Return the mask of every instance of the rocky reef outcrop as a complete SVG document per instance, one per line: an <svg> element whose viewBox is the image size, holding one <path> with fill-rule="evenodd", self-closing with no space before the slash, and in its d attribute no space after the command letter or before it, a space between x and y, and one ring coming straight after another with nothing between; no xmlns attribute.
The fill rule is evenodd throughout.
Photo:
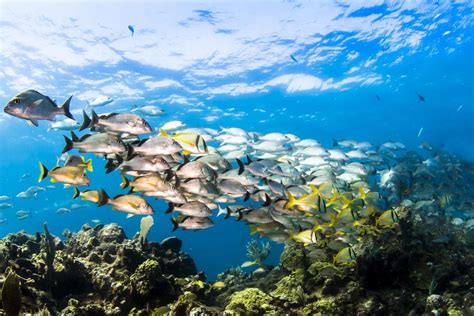
<svg viewBox="0 0 474 316"><path fill-rule="evenodd" d="M474 261L473 242L470 230L439 217L418 213L414 215L409 214L394 228L378 234L368 234L357 247L358 258L350 264L335 266L332 261L332 253L321 249L316 250L291 242L286 245L278 266L246 272L239 268L232 268L220 274L216 282L207 283L204 274L198 272L191 257L181 251L182 242L174 236L159 243L153 242L143 245L136 238L128 239L121 228L114 224L92 227L85 225L78 233L65 232L65 240L51 236L46 228L43 234L29 235L23 232L8 235L0 241L0 286L2 290L0 315L17 311L34 313L68 315L321 315L474 315ZM17 302L21 295L21 307L10 302Z"/></svg>
<svg viewBox="0 0 474 316"><path fill-rule="evenodd" d="M180 296L186 292L186 287L193 282L204 279L203 274L199 274L191 257L181 251L181 241L175 237L169 238L161 243L153 242L143 245L136 239L128 239L122 229L115 224L92 226L85 225L75 234L65 232L66 239L62 240L50 235L46 228L44 234L29 235L24 232L8 235L0 241L0 287L5 283L6 277L10 271L20 280L21 300L21 311L35 313L46 311L52 314L73 315L121 315L140 310L152 310L177 301ZM8 293L3 293L2 297L8 297Z"/></svg>

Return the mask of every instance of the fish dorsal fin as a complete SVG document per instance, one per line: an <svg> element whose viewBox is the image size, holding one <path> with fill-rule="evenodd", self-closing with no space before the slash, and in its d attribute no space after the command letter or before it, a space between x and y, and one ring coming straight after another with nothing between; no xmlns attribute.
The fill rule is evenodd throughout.
<svg viewBox="0 0 474 316"><path fill-rule="evenodd" d="M108 119L113 117L119 114L120 113L116 113L115 112L111 113L98 116L102 119Z"/></svg>
<svg viewBox="0 0 474 316"><path fill-rule="evenodd" d="M53 171L58 169L62 167L58 166L55 166L55 167L50 170Z"/></svg>
<svg viewBox="0 0 474 316"><path fill-rule="evenodd" d="M57 107L58 107L56 102L49 97L50 96L45 96L46 100L47 99L53 104Z"/></svg>

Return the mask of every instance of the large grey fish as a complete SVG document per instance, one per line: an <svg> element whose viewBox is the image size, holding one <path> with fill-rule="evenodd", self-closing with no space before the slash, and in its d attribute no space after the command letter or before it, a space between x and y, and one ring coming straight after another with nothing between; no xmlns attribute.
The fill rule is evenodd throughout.
<svg viewBox="0 0 474 316"><path fill-rule="evenodd" d="M106 133L90 134L92 135L87 134L79 138L72 132L71 133L72 139L67 138L69 137L64 136L66 143L62 153L64 153L74 148L78 149L81 153L113 154L123 153L129 151L131 147L129 147L120 139L113 135Z"/></svg>
<svg viewBox="0 0 474 316"><path fill-rule="evenodd" d="M164 155L171 155L175 153L179 152L183 149L176 141L171 138L166 137L159 135L148 139L144 141L140 145L133 148L134 152L143 155L151 156Z"/></svg>
<svg viewBox="0 0 474 316"><path fill-rule="evenodd" d="M180 166L175 174L181 178L188 179L192 178L209 179L214 179L216 175L215 171L210 167L206 164L199 161L192 161L187 163Z"/></svg>
<svg viewBox="0 0 474 316"><path fill-rule="evenodd" d="M214 224L212 220L210 218L206 217L183 217L182 219L178 219L174 218L171 219L173 224L173 231L174 231L179 228L181 228L187 230L194 230L205 229L213 226Z"/></svg>
<svg viewBox="0 0 474 316"><path fill-rule="evenodd" d="M56 103L50 98L34 90L28 90L18 94L11 99L4 108L4 112L13 116L27 120L27 122L35 126L38 126L38 120L46 120L55 121L55 115L64 115L74 120L74 116L70 113L69 108L72 96L65 101L62 107L58 107Z"/></svg>
<svg viewBox="0 0 474 316"><path fill-rule="evenodd" d="M92 109L92 119L88 117L85 111L83 111L83 122L81 126L80 131L84 129L89 128L96 130L98 126L108 131L119 133L125 133L133 135L137 135L150 133L152 129L148 122L144 119L137 115L132 113L111 113L106 115L102 115L98 116Z"/></svg>
<svg viewBox="0 0 474 316"><path fill-rule="evenodd" d="M172 203L169 204L169 208L165 213L178 212L184 216L205 217L211 216L212 214L211 210L203 203L196 201L192 201L181 205L176 205Z"/></svg>
<svg viewBox="0 0 474 316"><path fill-rule="evenodd" d="M215 184L211 182L200 179L191 179L182 183L181 182L180 188L190 193L209 197L210 196L218 196L219 192Z"/></svg>

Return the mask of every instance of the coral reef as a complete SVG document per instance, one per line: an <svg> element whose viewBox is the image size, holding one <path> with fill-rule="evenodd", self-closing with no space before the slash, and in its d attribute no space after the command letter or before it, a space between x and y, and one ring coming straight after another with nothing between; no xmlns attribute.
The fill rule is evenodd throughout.
<svg viewBox="0 0 474 316"><path fill-rule="evenodd" d="M198 273L191 257L181 251L182 242L174 236L159 243L151 242L143 246L136 237L128 240L122 229L114 224L91 227L85 225L78 233L65 232L65 241L50 235L46 226L43 234L29 235L23 232L11 234L0 240L0 285L3 289L0 313L15 314L17 310L46 315L52 314L69 315L251 315L356 315L382 315L386 314L415 315L474 315L474 255L472 248L471 231L464 226L445 221L442 216L435 218L432 214L408 213L396 227L381 234L367 235L357 247L357 260L353 264L334 265L331 259L334 254L329 250L313 249L294 242L287 242L278 266L247 274L239 268L232 268L219 274L216 282L207 283L203 273ZM15 304L21 295L21 305Z"/></svg>
<svg viewBox="0 0 474 316"><path fill-rule="evenodd" d="M79 314L110 315L122 315L133 310L152 310L176 301L185 292L184 287L194 275L200 277L191 257L179 251L180 247L168 247L152 242L143 248L138 239L127 239L122 229L113 223L109 225L99 225L93 228L85 224L77 234L65 233L66 239L63 241L50 235L46 227L44 234L29 235L23 232L8 235L0 241L0 273L5 274L7 268L17 275L21 282L22 310L36 313L46 308L51 314L75 315ZM8 282L0 277L0 285L5 286ZM186 282L177 282L181 277Z"/></svg>

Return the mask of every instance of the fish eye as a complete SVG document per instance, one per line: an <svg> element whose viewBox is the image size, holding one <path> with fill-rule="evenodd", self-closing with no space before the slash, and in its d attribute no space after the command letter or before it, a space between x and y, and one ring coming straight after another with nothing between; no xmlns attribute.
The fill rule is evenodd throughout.
<svg viewBox="0 0 474 316"><path fill-rule="evenodd" d="M20 99L16 98L18 99L14 99L13 102L15 104L19 104L20 103Z"/></svg>

